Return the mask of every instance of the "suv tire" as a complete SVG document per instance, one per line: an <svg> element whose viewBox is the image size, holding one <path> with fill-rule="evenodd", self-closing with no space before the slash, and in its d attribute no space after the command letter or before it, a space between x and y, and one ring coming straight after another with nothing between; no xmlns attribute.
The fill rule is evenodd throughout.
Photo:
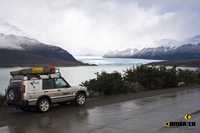
<svg viewBox="0 0 200 133"><path fill-rule="evenodd" d="M13 89L9 89L7 92L6 97L8 102L9 101L13 101L17 98L16 97L15 93Z"/></svg>
<svg viewBox="0 0 200 133"><path fill-rule="evenodd" d="M37 107L40 112L45 112L49 111L51 104L50 105L50 100L47 98L40 98L37 103Z"/></svg>
<svg viewBox="0 0 200 133"><path fill-rule="evenodd" d="M83 106L85 104L86 100L86 95L84 93L80 92L79 94L78 92L75 99L75 103L80 106Z"/></svg>

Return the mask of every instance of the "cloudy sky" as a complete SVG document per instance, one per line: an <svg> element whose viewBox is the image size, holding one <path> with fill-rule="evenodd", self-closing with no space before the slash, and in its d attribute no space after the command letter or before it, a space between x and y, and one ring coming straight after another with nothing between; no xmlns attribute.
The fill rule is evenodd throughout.
<svg viewBox="0 0 200 133"><path fill-rule="evenodd" d="M134 48L154 47L153 42L162 39L172 39L181 40L200 34L199 25L200 27L200 4L199 0L0 0L0 32L16 34L28 36L44 42L58 45L68 50L74 54L102 54L108 51L117 49Z"/></svg>

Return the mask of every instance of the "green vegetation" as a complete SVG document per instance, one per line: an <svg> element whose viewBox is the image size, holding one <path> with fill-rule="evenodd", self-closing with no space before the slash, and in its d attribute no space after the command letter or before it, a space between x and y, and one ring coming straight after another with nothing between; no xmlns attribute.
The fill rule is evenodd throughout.
<svg viewBox="0 0 200 133"><path fill-rule="evenodd" d="M173 87L177 87L179 86L186 85L199 84L200 82L200 72L198 71L180 70L176 70L176 68L174 67L169 69L165 67L150 67L143 65L136 68L129 69L127 70L122 74L117 72L109 73L103 72L99 74L98 72L96 75L97 77L88 81L83 82L81 85L87 87L91 95L110 95L119 94L149 90L162 89Z"/></svg>
<svg viewBox="0 0 200 133"><path fill-rule="evenodd" d="M105 72L103 72L100 74L97 73L97 77L96 79L92 79L89 81L85 81L87 82L82 83L82 85L87 87L90 93L94 95L107 95L116 94L125 93L127 91L125 87L124 86L123 79L120 73L116 72L111 73L109 74Z"/></svg>

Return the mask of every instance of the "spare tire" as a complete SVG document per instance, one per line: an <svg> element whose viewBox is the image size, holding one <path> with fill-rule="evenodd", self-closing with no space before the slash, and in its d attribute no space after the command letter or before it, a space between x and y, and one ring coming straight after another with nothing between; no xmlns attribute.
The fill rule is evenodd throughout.
<svg viewBox="0 0 200 133"><path fill-rule="evenodd" d="M14 89L9 89L7 92L6 99L7 97L7 101L15 101L16 97L16 95L14 91Z"/></svg>
<svg viewBox="0 0 200 133"><path fill-rule="evenodd" d="M21 91L20 93L20 88L18 87L14 88L16 87L12 87L8 88L6 95L6 98L8 102L13 102L11 103L15 102L20 101L22 96Z"/></svg>

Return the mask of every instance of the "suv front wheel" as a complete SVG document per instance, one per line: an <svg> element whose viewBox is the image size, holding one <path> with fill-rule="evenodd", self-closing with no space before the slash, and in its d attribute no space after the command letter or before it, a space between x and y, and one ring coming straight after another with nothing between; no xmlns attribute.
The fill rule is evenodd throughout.
<svg viewBox="0 0 200 133"><path fill-rule="evenodd" d="M40 98L37 104L37 107L40 112L47 112L50 108L50 103L49 99L45 98L41 98L41 100Z"/></svg>
<svg viewBox="0 0 200 133"><path fill-rule="evenodd" d="M86 95L83 93L79 93L76 95L75 102L76 104L81 106L85 104L86 100Z"/></svg>

